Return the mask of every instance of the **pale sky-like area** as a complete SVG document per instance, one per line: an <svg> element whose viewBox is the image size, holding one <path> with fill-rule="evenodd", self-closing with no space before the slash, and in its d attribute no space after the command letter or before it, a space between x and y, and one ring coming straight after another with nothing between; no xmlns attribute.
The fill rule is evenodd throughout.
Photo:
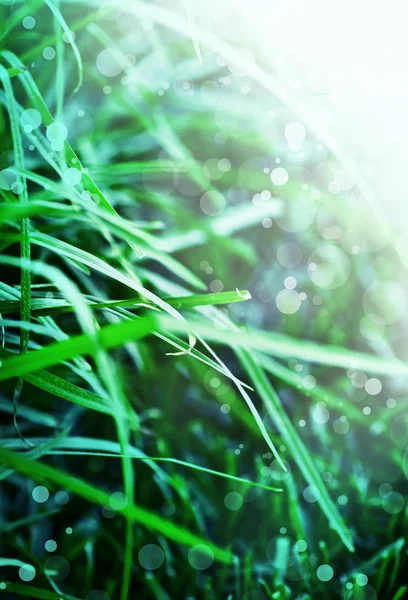
<svg viewBox="0 0 408 600"><path fill-rule="evenodd" d="M408 112L408 71L406 64L408 53L408 36L406 32L408 8L401 0L386 2L361 0L334 2L323 0L232 0L191 1L197 21L237 47L250 49L260 60L297 98L309 114L338 141L357 162L362 158L371 159L373 170L367 176L370 185L389 216L403 219L408 224Z"/></svg>

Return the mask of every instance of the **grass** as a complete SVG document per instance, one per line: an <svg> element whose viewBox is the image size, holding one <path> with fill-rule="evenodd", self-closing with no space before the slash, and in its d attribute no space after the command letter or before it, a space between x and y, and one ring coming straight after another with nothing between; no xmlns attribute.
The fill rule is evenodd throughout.
<svg viewBox="0 0 408 600"><path fill-rule="evenodd" d="M102 5L94 0L0 2L0 594L6 598L125 600L132 598L228 600L403 599L407 595L406 496L408 478L406 400L408 370L404 348L406 300L403 257L391 242L402 230L392 231L355 164L270 72L199 25L190 0L171 8L152 1ZM300 154L289 148L284 133L290 122L303 123L308 133ZM352 177L353 186L334 193L325 180L332 164ZM378 245L377 230L364 226L362 191L389 244ZM289 180L278 186L274 169L284 168Z"/></svg>

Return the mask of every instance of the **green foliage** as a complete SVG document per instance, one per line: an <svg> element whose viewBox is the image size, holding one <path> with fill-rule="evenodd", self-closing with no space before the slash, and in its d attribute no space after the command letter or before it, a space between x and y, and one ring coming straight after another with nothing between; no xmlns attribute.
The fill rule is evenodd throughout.
<svg viewBox="0 0 408 600"><path fill-rule="evenodd" d="M190 0L170 9L157 2L102 3L95 0L33 0L22 2L0 1L0 593L7 598L110 600L131 598L233 600L356 598L401 600L405 595L407 509L404 496L408 474L406 420L407 357L401 346L406 305L401 286L401 264L391 244L378 245L378 231L354 221L365 182L331 138L319 139L306 121L308 151L301 156L291 151L282 133L287 123L302 120L301 106L258 64L197 24ZM333 195L318 172L323 163L353 175L354 185ZM288 182L278 185L270 172L284 164Z"/></svg>

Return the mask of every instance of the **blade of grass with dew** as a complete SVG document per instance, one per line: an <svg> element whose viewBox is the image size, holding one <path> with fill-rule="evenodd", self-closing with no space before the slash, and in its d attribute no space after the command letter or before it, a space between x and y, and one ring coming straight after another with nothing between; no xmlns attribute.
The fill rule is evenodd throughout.
<svg viewBox="0 0 408 600"><path fill-rule="evenodd" d="M84 169L81 162L69 143L65 140L63 146L66 161L69 167L73 167L81 171L82 175L82 183L87 191L91 194L95 194L99 201L101 206L108 211L117 214L115 209L111 205L104 195ZM29 71L24 70L19 78L33 106L40 112L44 124L47 127L55 122L43 99L43 98ZM13 67L17 67L24 68L23 63L19 60L17 56L6 50L0 53Z"/></svg>
<svg viewBox="0 0 408 600"><path fill-rule="evenodd" d="M55 446L57 446L61 439L65 438L69 433L69 428L66 428L58 433L55 437L46 438L41 441L39 445L35 446L30 442L30 449L24 454L32 459L35 460L43 456ZM0 467L0 481L1 481L7 478L13 473L13 469L7 468L2 464ZM20 438L21 442L26 446L28 440L24 440Z"/></svg>
<svg viewBox="0 0 408 600"><path fill-rule="evenodd" d="M354 420L361 423L365 420L364 414L359 410L345 397L341 397L333 393L329 390L317 384L310 388L304 384L302 376L267 356L257 352L256 356L258 364L260 364L264 370L282 381L303 392L308 394L320 402L323 402L338 412L345 412L350 420Z"/></svg>
<svg viewBox="0 0 408 600"><path fill-rule="evenodd" d="M354 546L351 534L344 523L335 504L330 497L310 454L291 422L282 406L279 398L266 376L263 370L245 347L234 349L243 367L248 374L265 405L269 414L279 430L285 442L298 466L309 485L313 485L318 492L318 503L328 519L331 526L338 534L347 548L353 553Z"/></svg>
<svg viewBox="0 0 408 600"><path fill-rule="evenodd" d="M4 464L38 482L48 482L65 488L91 502L102 506L109 505L110 494L66 472L44 464L29 459L23 454L0 448L0 460ZM208 540L204 540L182 527L135 504L118 510L129 522L137 523L153 531L158 532L169 539L177 543L188 546L204 543L211 548L215 558L221 562L230 563L234 559L230 551L220 548Z"/></svg>
<svg viewBox="0 0 408 600"><path fill-rule="evenodd" d="M179 333L193 331L213 341L229 345L246 346L250 348L263 351L277 357L286 358L297 358L306 362L322 364L329 366L347 369L352 368L367 372L371 372L388 376L398 375L408 377L408 368L402 361L383 358L376 356L352 351L334 346L320 346L312 342L290 338L286 336L246 329L244 332L228 331L228 338L226 338L224 329L215 327L191 320L188 322L174 321L163 315L158 315L158 323L165 329Z"/></svg>
<svg viewBox="0 0 408 600"><path fill-rule="evenodd" d="M175 464L216 476L228 479L237 482L245 484L251 487L256 487L273 492L283 492L283 488L273 487L243 478L197 465L193 463L170 457L161 457L141 456L138 450L131 448L132 452L126 456L130 458L147 462L167 462ZM116 458L120 458L123 456L118 452L105 452L88 450L84 451L74 450L51 450L46 453L50 455L79 456L96 456ZM91 448L97 446L101 447L108 445L113 448L113 443L105 444L105 440L88 440L80 438L79 443L74 445ZM63 442L57 445L62 447L73 448L70 444L74 438L68 438L65 443ZM16 444L11 444L7 439L3 447L16 447Z"/></svg>
<svg viewBox="0 0 408 600"><path fill-rule="evenodd" d="M44 512L33 514L27 517L8 522L0 525L0 535L3 535L21 527L29 526L38 522L45 518L52 517L60 513L60 509L58 508Z"/></svg>
<svg viewBox="0 0 408 600"><path fill-rule="evenodd" d="M222 292L178 297L164 297L163 301L172 306L178 310L189 309L199 306L231 304L231 303L242 302L251 299L251 295L247 290L241 291ZM74 311L75 307L63 299L32 298L31 309L35 316L41 315L60 314ZM129 308L141 306L152 303L142 297L123 300L100 302L87 302L92 309L101 309L121 307ZM5 315L18 312L20 305L20 301L0 301L0 313Z"/></svg>
<svg viewBox="0 0 408 600"><path fill-rule="evenodd" d="M20 309L21 321L26 322L30 322L31 312L31 283L30 260L31 253L30 244L30 226L29 219L25 217L20 222L20 233L21 237L20 244L21 270L21 305ZM13 143L14 159L16 166L19 171L24 169L24 154L13 90L8 73L4 67L0 64L0 78L3 84L10 121L11 135ZM22 437L18 424L18 405L21 395L23 387L23 381L18 379L14 390L13 401L14 406L13 417L13 422L19 436ZM18 192L21 196L21 201L24 205L28 203L28 197L26 179L18 174L15 185L21 187ZM27 351L29 339L29 330L23 328L20 332L20 354L23 354Z"/></svg>
<svg viewBox="0 0 408 600"><path fill-rule="evenodd" d="M94 354L95 346L86 334L72 336L64 341L52 344L39 350L29 352L25 355L11 357L5 360L0 371L0 382L19 375L23 377L30 373L35 372L46 367L54 365L73 357L85 354ZM149 335L156 328L156 322L151 316L141 319L108 325L100 329L97 334L97 342L99 347L109 349L124 345L127 342Z"/></svg>
<svg viewBox="0 0 408 600"><path fill-rule="evenodd" d="M62 454L103 456L118 458L122 458L120 444L116 442L109 440L75 436L71 436L55 440L49 454L58 452L50 452L55 448L67 448ZM178 491L177 487L169 474L164 471L155 461L138 448L129 444L127 457L144 461L155 474L158 477L169 486ZM15 450L22 450L23 446L20 440L8 438L4 438L3 447ZM31 438L35 446L45 444L46 438L36 438Z"/></svg>
<svg viewBox="0 0 408 600"><path fill-rule="evenodd" d="M113 267L101 259L81 249L46 234L32 233L32 242L51 250L96 270L103 274L116 280L122 283L128 287L138 292L147 299L178 319L182 318L175 310L154 294L141 286L129 277L123 274Z"/></svg>
<svg viewBox="0 0 408 600"><path fill-rule="evenodd" d="M83 78L83 69L81 56L79 52L78 48L75 42L75 39L66 22L57 6L50 0L44 0L63 30L66 36L66 41L71 45L76 61L78 69L78 82L74 92L75 93L79 90L82 84Z"/></svg>
<svg viewBox="0 0 408 600"><path fill-rule="evenodd" d="M35 272L39 272L57 285L64 294L75 304L78 321L85 332L82 336L78 336L92 354L97 364L99 372L105 384L115 411L114 421L123 456L121 459L125 493L128 499L130 510L134 505L134 486L133 467L131 461L126 458L129 431L126 422L120 414L121 409L126 408L128 404L114 371L114 367L107 356L91 313L86 305L75 284L57 269L39 262L30 262L31 269ZM126 525L125 554L121 592L121 600L126 600L129 592L132 560L133 534L131 524L127 520ZM77 354L71 343L74 338L70 337L59 344L65 344L65 352L71 344L70 352ZM0 257L0 261L11 265L16 263L15 259ZM112 330L107 334L111 343L118 332ZM140 334L144 335L149 332L149 324L144 332L139 327L136 337ZM49 351L50 347L36 351L39 352ZM7 360L9 365L15 358Z"/></svg>
<svg viewBox="0 0 408 600"><path fill-rule="evenodd" d="M32 373L24 375L23 379L32 385L53 395L88 409L114 417L114 410L107 403L105 399L93 393L83 389L70 382L44 370L40 369ZM16 355L0 347L0 358L5 359L10 359ZM137 422L136 416L131 413L128 416L125 412L122 416L129 419L134 428Z"/></svg>
<svg viewBox="0 0 408 600"><path fill-rule="evenodd" d="M19 596L27 597L31 598L36 598L42 600L79 600L78 598L64 593L46 590L35 587L30 585L14 583L15 582L4 581L5 588L4 586L3 590L7 593L13 593Z"/></svg>

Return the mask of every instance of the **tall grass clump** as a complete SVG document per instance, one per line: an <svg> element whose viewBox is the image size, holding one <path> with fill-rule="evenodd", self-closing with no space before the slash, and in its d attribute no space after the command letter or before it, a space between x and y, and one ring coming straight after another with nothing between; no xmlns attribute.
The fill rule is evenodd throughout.
<svg viewBox="0 0 408 600"><path fill-rule="evenodd" d="M331 137L322 135L291 94L252 56L234 48L197 22L193 3L109 2L66 0L1 0L0 11L0 593L6 598L110 600L135 598L167 600L401 599L405 597L408 453L406 394L408 369L403 341L406 327L405 252L394 252L394 235L355 165Z"/></svg>

